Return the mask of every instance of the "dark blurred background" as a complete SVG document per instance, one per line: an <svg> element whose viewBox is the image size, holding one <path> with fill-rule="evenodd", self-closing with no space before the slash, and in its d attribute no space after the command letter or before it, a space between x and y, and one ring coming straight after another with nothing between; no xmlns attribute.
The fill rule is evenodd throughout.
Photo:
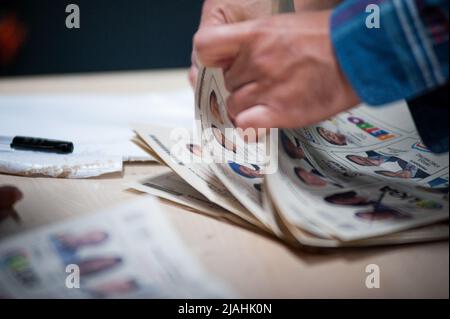
<svg viewBox="0 0 450 319"><path fill-rule="evenodd" d="M5 76L83 72L169 68L185 67L189 65L192 37L198 25L202 0L173 0L167 1L131 0L0 0L0 34L3 26L3 39L6 44L0 47L0 56L8 56L0 67L0 75ZM65 23L67 15L65 7L72 2L80 7L81 17L81 29L67 29ZM19 50L14 50L15 46L20 46Z"/></svg>

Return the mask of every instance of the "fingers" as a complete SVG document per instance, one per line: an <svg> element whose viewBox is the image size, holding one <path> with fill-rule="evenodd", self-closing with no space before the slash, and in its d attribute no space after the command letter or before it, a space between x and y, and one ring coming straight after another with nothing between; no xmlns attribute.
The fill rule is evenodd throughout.
<svg viewBox="0 0 450 319"><path fill-rule="evenodd" d="M278 127L280 120L279 115L274 112L274 110L269 107L262 105L258 105L247 109L237 115L235 122L237 126L245 130L245 129L252 128L256 130L265 128L266 129L274 128Z"/></svg>
<svg viewBox="0 0 450 319"><path fill-rule="evenodd" d="M225 83L226 87L229 92L233 92L237 90L246 84L252 81L257 79L256 75L248 68L249 63L251 60L250 51L242 48L238 55L230 67L225 70L224 75Z"/></svg>
<svg viewBox="0 0 450 319"><path fill-rule="evenodd" d="M198 73L200 68L195 47L194 47L192 51L191 58L191 67L188 74L188 78L192 88L195 90L197 82L198 77Z"/></svg>
<svg viewBox="0 0 450 319"><path fill-rule="evenodd" d="M225 68L235 59L239 52L241 45L245 44L251 37L255 29L255 23L252 21L218 26L213 26L201 29L194 37L194 43L197 53L199 62L208 67L220 67Z"/></svg>
<svg viewBox="0 0 450 319"><path fill-rule="evenodd" d="M191 66L191 67L188 74L188 78L192 88L195 89L196 87L198 76L198 68L195 66Z"/></svg>
<svg viewBox="0 0 450 319"><path fill-rule="evenodd" d="M200 67L200 63L199 65L196 49L194 46L191 56L191 62L192 66L197 68L198 70Z"/></svg>
<svg viewBox="0 0 450 319"><path fill-rule="evenodd" d="M22 199L23 195L22 194L17 188L9 186L3 186L5 187L0 187L0 210L4 209L8 209L12 207L15 203L21 199Z"/></svg>
<svg viewBox="0 0 450 319"><path fill-rule="evenodd" d="M257 83L253 82L232 93L227 100L227 109L229 117L234 120L238 115L240 113L251 107L252 107L258 104L259 91L259 87Z"/></svg>

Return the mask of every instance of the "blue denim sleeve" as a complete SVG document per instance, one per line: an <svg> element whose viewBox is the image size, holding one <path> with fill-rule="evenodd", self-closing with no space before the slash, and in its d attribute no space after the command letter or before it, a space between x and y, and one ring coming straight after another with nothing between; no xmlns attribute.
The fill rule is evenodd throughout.
<svg viewBox="0 0 450 319"><path fill-rule="evenodd" d="M448 59L448 0L346 0L336 7L331 17L331 36L337 58L344 73L361 99L369 105L380 105L403 99L413 99L427 93L444 84L448 81L449 70ZM379 25L377 25L376 13L379 8Z"/></svg>

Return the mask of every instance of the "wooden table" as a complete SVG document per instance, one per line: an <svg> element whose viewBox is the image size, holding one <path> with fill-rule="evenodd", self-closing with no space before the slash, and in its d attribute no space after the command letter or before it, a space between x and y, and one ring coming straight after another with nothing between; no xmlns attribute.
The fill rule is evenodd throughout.
<svg viewBox="0 0 450 319"><path fill-rule="evenodd" d="M167 202L162 202L163 208L188 247L209 271L227 282L244 297L251 298L416 298L449 298L449 247L447 242L379 248L339 251L316 254L292 250L277 241L245 229L194 213ZM118 203L138 198L140 194L124 191L124 182L138 179L167 169L153 164L126 165L123 176L118 175L86 180L73 180L38 178L28 178L0 175L0 184L11 184L21 188L25 198L15 206L20 218L20 224L10 219L0 223L0 238L60 221L85 215ZM36 77L0 80L0 94L51 93L121 93L146 92L186 88L188 84L185 70L121 73L67 76ZM368 289L365 284L366 276L365 269L368 264L377 264L381 270L381 289Z"/></svg>

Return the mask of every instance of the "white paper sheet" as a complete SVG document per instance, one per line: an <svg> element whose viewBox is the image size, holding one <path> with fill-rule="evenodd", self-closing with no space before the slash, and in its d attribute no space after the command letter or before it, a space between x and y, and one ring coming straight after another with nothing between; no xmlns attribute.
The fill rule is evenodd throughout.
<svg viewBox="0 0 450 319"><path fill-rule="evenodd" d="M136 124L152 124L169 123L175 126L193 126L193 93L187 89L162 93L123 95L26 95L19 96L9 95L0 96L0 135L9 136L22 135L72 141L75 147L75 152L67 156L42 154L31 152L0 152L0 172L19 175L40 175L52 177L81 178L91 177L122 170L122 161L152 161L153 157L136 145L131 140L135 135L131 128Z"/></svg>

